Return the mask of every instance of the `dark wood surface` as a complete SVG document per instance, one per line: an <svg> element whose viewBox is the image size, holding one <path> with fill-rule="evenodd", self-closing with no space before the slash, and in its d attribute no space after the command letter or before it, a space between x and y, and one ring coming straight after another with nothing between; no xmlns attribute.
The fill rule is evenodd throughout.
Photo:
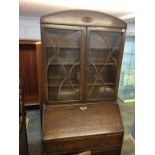
<svg viewBox="0 0 155 155"><path fill-rule="evenodd" d="M127 24L123 21L118 18L115 17L104 13L103 12L87 10L69 10L65 11L57 12L47 15L46 15L41 18L41 24L50 24L67 25L90 26L100 26L109 27L126 28L127 26Z"/></svg>
<svg viewBox="0 0 155 155"><path fill-rule="evenodd" d="M83 152L76 155L91 155L91 151L87 151Z"/></svg>
<svg viewBox="0 0 155 155"><path fill-rule="evenodd" d="M21 86L19 82L19 155L28 155L28 149L27 134L26 130L25 117L25 113L24 109L23 100L21 89Z"/></svg>
<svg viewBox="0 0 155 155"><path fill-rule="evenodd" d="M51 14L41 17L41 29L42 49L38 54L39 71L39 83L40 98L43 105L42 115L43 153L46 155L51 155L56 154L62 155L77 154L86 151L90 151L94 155L120 155L123 137L123 127L119 110L119 106L116 103L121 65L126 27L127 26L125 22L117 18L100 12L76 10L69 11L64 11Z"/></svg>
<svg viewBox="0 0 155 155"><path fill-rule="evenodd" d="M25 120L25 116L23 115L22 114L19 118L19 155L28 155L28 149L27 136L26 129Z"/></svg>
<svg viewBox="0 0 155 155"><path fill-rule="evenodd" d="M37 70L36 53L36 41L30 41L22 40L24 41L20 41L19 48L19 57L20 67L19 65L20 71L20 76L21 86L23 98L24 106L37 105L39 105L39 101L38 86L38 79Z"/></svg>
<svg viewBox="0 0 155 155"><path fill-rule="evenodd" d="M89 104L85 105L86 104L67 106L56 106L54 107L46 106L44 110L43 121L43 135L44 149L46 153L54 153L82 151L82 150L86 151L90 149L92 151L109 149L107 148L112 147L117 147L121 148L123 137L123 127L119 110L118 104L106 103L97 103L93 104ZM83 108L86 110L81 110Z"/></svg>
<svg viewBox="0 0 155 155"><path fill-rule="evenodd" d="M45 140L61 138L68 138L86 136L100 134L107 134L113 132L111 133L117 132L115 133L121 132L123 131L123 127L121 121L120 123L121 118L120 116L118 104L104 103L97 103L93 104L81 104L77 105L61 106L50 107L50 106L45 107L44 112L44 116L43 120L44 122L43 135L43 139ZM81 110L80 108L86 106L87 110Z"/></svg>
<svg viewBox="0 0 155 155"><path fill-rule="evenodd" d="M105 150L97 150L91 151L91 155L120 155L120 147L116 147L112 148L109 148ZM80 155L80 153L78 152L64 153L65 152L61 153L46 153L43 155L78 155L76 154Z"/></svg>

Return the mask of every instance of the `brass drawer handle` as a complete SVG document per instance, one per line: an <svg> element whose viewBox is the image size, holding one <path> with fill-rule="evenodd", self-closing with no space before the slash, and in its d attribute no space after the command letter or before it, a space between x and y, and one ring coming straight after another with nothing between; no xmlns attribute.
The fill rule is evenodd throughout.
<svg viewBox="0 0 155 155"><path fill-rule="evenodd" d="M87 110L87 106L82 106L81 105L80 110L84 111Z"/></svg>

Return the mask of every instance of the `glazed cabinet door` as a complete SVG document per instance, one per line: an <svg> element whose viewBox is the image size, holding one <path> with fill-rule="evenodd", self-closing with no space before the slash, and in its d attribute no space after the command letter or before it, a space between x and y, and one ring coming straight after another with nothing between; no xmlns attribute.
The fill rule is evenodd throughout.
<svg viewBox="0 0 155 155"><path fill-rule="evenodd" d="M81 28L82 27L64 26L49 26L42 25L42 39L45 56L45 64L46 80L47 80L45 88L46 88L47 93L46 99L48 103L57 103L73 101L79 101L82 99L82 95L83 91L81 86L83 81L82 79L83 77L83 69L82 69L84 64L80 62L82 62L83 56L79 53L84 53L84 43L85 29Z"/></svg>
<svg viewBox="0 0 155 155"><path fill-rule="evenodd" d="M88 53L87 68L87 84L86 89L87 94L86 96L88 101L101 100L115 100L115 99L117 95L117 86L119 75L122 53L122 49L123 33L121 29L111 30L113 29L103 28L88 28L87 33L87 49Z"/></svg>

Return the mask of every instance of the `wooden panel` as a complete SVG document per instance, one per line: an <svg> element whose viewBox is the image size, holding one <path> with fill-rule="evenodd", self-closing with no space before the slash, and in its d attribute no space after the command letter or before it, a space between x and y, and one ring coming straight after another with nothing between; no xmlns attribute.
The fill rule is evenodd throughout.
<svg viewBox="0 0 155 155"><path fill-rule="evenodd" d="M120 146L122 141L122 134L116 134L112 135L106 135L92 136L84 138L80 138L68 140L62 140L50 141L44 142L44 148L46 153L54 152L58 153L59 152L66 152L82 150L88 150L102 149L112 146Z"/></svg>
<svg viewBox="0 0 155 155"><path fill-rule="evenodd" d="M107 103L101 102L102 103L86 104L60 106L50 107L52 106L46 106L44 110L43 125L44 123L43 130L43 140L50 140L62 138L66 138L77 137L94 135L99 134L118 133L123 132L123 128L120 114L118 104Z"/></svg>
<svg viewBox="0 0 155 155"><path fill-rule="evenodd" d="M110 147L106 149L100 149L94 150L92 149L88 151L89 150L85 150L86 152L87 152L91 151L91 155L120 155L121 149L121 147ZM60 153L46 153L43 155L80 155L80 153L84 151L84 150L82 151L83 150L79 151L75 151L67 153L66 152Z"/></svg>
<svg viewBox="0 0 155 155"><path fill-rule="evenodd" d="M118 65L118 69L116 77L116 82L115 93L117 97L118 94L118 90L120 77L121 67L124 50L125 40L126 35L126 31L122 33L121 45L120 54L118 62L119 62Z"/></svg>
<svg viewBox="0 0 155 155"><path fill-rule="evenodd" d="M93 151L91 155L120 155L121 149L121 147L115 147L117 148L112 148L105 150L99 150Z"/></svg>
<svg viewBox="0 0 155 155"><path fill-rule="evenodd" d="M100 26L116 28L126 28L127 26L127 24L122 20L113 16L106 14L102 12L97 11L83 10L64 10L66 11L61 11L46 15L41 17L41 24L49 24L49 23L61 25L70 25L95 26Z"/></svg>
<svg viewBox="0 0 155 155"><path fill-rule="evenodd" d="M28 155L28 148L27 137L26 130L25 121L25 117L24 116L20 116L19 121L19 155Z"/></svg>
<svg viewBox="0 0 155 155"><path fill-rule="evenodd" d="M44 152L49 153L58 153L62 154L66 152L85 151L90 150L104 150L109 148L107 147L117 147L121 148L123 137L123 128L120 114L118 104L109 103L105 103L101 102L102 103L72 105L56 106L48 106L44 107L43 124L43 136Z"/></svg>
<svg viewBox="0 0 155 155"><path fill-rule="evenodd" d="M45 73L44 68L45 70L43 58L44 58L44 53L43 51L41 42L37 42L36 45L36 51L37 65L38 81L38 85L39 97L39 101L41 110L42 112L42 109L45 99L46 90L45 85L45 80L46 82L45 77Z"/></svg>
<svg viewBox="0 0 155 155"><path fill-rule="evenodd" d="M39 104L38 87L37 69L36 54L36 47L35 45L27 44L20 44L20 48L19 46L20 52L19 56L20 64L20 75L21 85L23 96L24 105L34 105Z"/></svg>
<svg viewBox="0 0 155 155"><path fill-rule="evenodd" d="M77 154L79 155L91 155L91 151L86 151L84 152Z"/></svg>

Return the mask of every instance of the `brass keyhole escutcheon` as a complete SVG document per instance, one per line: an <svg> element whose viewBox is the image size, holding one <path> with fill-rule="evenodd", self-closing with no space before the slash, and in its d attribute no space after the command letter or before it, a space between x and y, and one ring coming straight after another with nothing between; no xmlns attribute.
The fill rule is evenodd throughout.
<svg viewBox="0 0 155 155"><path fill-rule="evenodd" d="M80 110L84 111L87 110L87 106L82 106L81 105Z"/></svg>

